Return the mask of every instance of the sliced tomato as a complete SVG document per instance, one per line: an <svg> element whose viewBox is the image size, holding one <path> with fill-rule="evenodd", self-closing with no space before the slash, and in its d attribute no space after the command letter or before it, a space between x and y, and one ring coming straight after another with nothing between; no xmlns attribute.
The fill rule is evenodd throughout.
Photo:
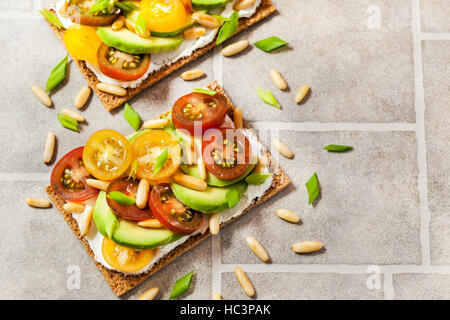
<svg viewBox="0 0 450 320"><path fill-rule="evenodd" d="M199 212L187 207L176 198L175 197L169 184L161 184L152 188L152 189L149 199L149 206L155 217L159 221L168 229L178 234L188 235L191 234L201 226L203 221L203 214Z"/></svg>
<svg viewBox="0 0 450 320"><path fill-rule="evenodd" d="M132 272L137 271L143 268L148 265L155 255L157 251L153 249L147 250L136 250L118 245L112 240L108 238L104 237L102 243L102 254L106 262L112 267L119 270L126 272Z"/></svg>
<svg viewBox="0 0 450 320"><path fill-rule="evenodd" d="M155 218L154 217L150 209L147 207L143 209L139 209L136 205L123 205L107 197L106 199L109 206L115 214L126 220L137 221L142 221ZM110 183L107 190L107 194L113 191L119 191L128 196L135 199L139 183L137 180L132 180L124 178L120 179L117 179Z"/></svg>
<svg viewBox="0 0 450 320"><path fill-rule="evenodd" d="M140 11L144 18L145 18L148 29L155 32L171 32L181 28L187 24L189 17L187 10L182 0L142 0L140 4Z"/></svg>
<svg viewBox="0 0 450 320"><path fill-rule="evenodd" d="M51 185L54 191L62 198L67 201L80 202L92 198L98 194L98 190L87 185L86 180L90 175L83 165L82 156L84 147L79 147L66 154L54 167L51 176Z"/></svg>
<svg viewBox="0 0 450 320"><path fill-rule="evenodd" d="M67 10L67 14L71 21L77 24L83 25L94 26L106 26L112 24L114 20L119 16L118 11L117 13L113 7L112 12L100 12L92 14L89 13L90 8L95 4L95 1L89 0L70 0L68 4Z"/></svg>
<svg viewBox="0 0 450 320"><path fill-rule="evenodd" d="M193 11L192 1L190 0L182 0L183 5L185 6L186 10L188 13L192 13Z"/></svg>
<svg viewBox="0 0 450 320"><path fill-rule="evenodd" d="M162 130L150 130L135 139L132 145L133 156L138 162L138 167L136 172L136 176L141 179L146 179L150 181L159 181L168 178L176 172L181 162L181 149L177 141L168 133ZM155 173L155 165L157 157L168 147L168 157L160 170Z"/></svg>
<svg viewBox="0 0 450 320"><path fill-rule="evenodd" d="M211 130L205 134L203 141L203 157L207 170L218 178L225 180L233 179L241 175L248 167L250 162L251 146L247 137L239 130L228 129L222 128L223 129Z"/></svg>
<svg viewBox="0 0 450 320"><path fill-rule="evenodd" d="M213 96L203 93L193 92L182 97L176 101L172 109L172 122L177 129L184 129L189 131L193 136L195 133L195 125L201 123L201 131L204 132L211 128L217 128L221 126L227 113L228 103L226 98L222 94L217 93Z"/></svg>
<svg viewBox="0 0 450 320"><path fill-rule="evenodd" d="M129 167L132 161L132 156L131 147L126 137L116 131L109 129L105 129L96 132L89 138L85 145L83 152L83 162L87 170L96 178L102 180L113 180L121 176Z"/></svg>
<svg viewBox="0 0 450 320"><path fill-rule="evenodd" d="M102 43L98 50L97 57L99 67L103 74L114 79L125 81L133 81L142 77L149 68L151 59L149 54L143 54L137 55L129 54L108 46L106 44Z"/></svg>
<svg viewBox="0 0 450 320"><path fill-rule="evenodd" d="M79 25L75 24L70 26L64 33L64 42L67 49L73 58L80 60L87 61L94 65L98 65L97 58L97 54L98 50L102 43L102 41L97 35L95 27Z"/></svg>

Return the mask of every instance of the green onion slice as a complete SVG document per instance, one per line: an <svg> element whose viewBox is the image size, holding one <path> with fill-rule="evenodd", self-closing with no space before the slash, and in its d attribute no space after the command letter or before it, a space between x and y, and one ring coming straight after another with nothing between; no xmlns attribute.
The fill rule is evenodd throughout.
<svg viewBox="0 0 450 320"><path fill-rule="evenodd" d="M140 126L141 120L140 116L136 113L132 107L127 103L125 105L124 113L124 117L126 120L131 126L135 131L138 131Z"/></svg>
<svg viewBox="0 0 450 320"><path fill-rule="evenodd" d="M139 9L135 4L130 1L124 1L118 2L118 1L114 3L115 6L119 8L125 12L129 12L134 10L138 10Z"/></svg>
<svg viewBox="0 0 450 320"><path fill-rule="evenodd" d="M231 208L235 206L239 201L240 199L238 191L235 189L230 189L226 194L226 198L228 202L228 207Z"/></svg>
<svg viewBox="0 0 450 320"><path fill-rule="evenodd" d="M270 105L276 108L281 109L281 107L280 105L272 93L268 90L264 91L258 88L256 88L256 90L261 100Z"/></svg>
<svg viewBox="0 0 450 320"><path fill-rule="evenodd" d="M220 29L216 41L217 45L220 44L225 41L229 38L237 31L238 25L238 12L234 11L232 15L230 16L229 20L224 23Z"/></svg>
<svg viewBox="0 0 450 320"><path fill-rule="evenodd" d="M275 36L271 36L271 37L261 40L257 42L253 43L256 47L266 52L270 52L277 49L282 47L288 45L289 43Z"/></svg>
<svg viewBox="0 0 450 320"><path fill-rule="evenodd" d="M212 90L200 88L196 88L191 91L193 92L202 93L207 94L213 96L218 92Z"/></svg>
<svg viewBox="0 0 450 320"><path fill-rule="evenodd" d="M63 114L59 113L58 112L57 117L62 126L68 129L78 132L78 121L75 120Z"/></svg>
<svg viewBox="0 0 450 320"><path fill-rule="evenodd" d="M316 200L320 193L319 191L319 187L316 173L314 173L312 177L306 182L306 187L308 192L309 198L309 204L312 204Z"/></svg>
<svg viewBox="0 0 450 320"><path fill-rule="evenodd" d="M172 300L187 292L190 286L193 275L194 275L194 271L192 271L189 273L177 280L174 286L170 295L170 300Z"/></svg>
<svg viewBox="0 0 450 320"><path fill-rule="evenodd" d="M44 9L39 11L44 17L44 18L48 20L51 24L60 29L64 29L64 27L63 25L57 16L49 10L48 9Z"/></svg>
<svg viewBox="0 0 450 320"><path fill-rule="evenodd" d="M61 60L58 64L51 72L49 77L47 81L46 88L47 93L48 93L55 88L66 79L67 72L68 58L68 54L66 57Z"/></svg>
<svg viewBox="0 0 450 320"><path fill-rule="evenodd" d="M331 144L327 146L323 148L323 149L327 150L331 152L345 152L353 149L353 147L352 146L338 145Z"/></svg>
<svg viewBox="0 0 450 320"><path fill-rule="evenodd" d="M106 197L113 200L122 205L133 205L136 203L135 199L132 198L126 195L119 191L112 191L106 195Z"/></svg>
<svg viewBox="0 0 450 320"><path fill-rule="evenodd" d="M272 174L268 173L253 173L246 177L245 180L248 184L255 185L259 185L265 182L268 178L272 176Z"/></svg>
<svg viewBox="0 0 450 320"><path fill-rule="evenodd" d="M154 163L153 170L155 176L160 170L161 170L168 158L168 147L166 147L157 157L155 160L155 165Z"/></svg>
<svg viewBox="0 0 450 320"><path fill-rule="evenodd" d="M130 168L130 172L128 178L129 179L134 179L136 178L136 174L138 167L138 160L136 159L134 159L132 163Z"/></svg>
<svg viewBox="0 0 450 320"><path fill-rule="evenodd" d="M108 13L112 11L114 5L114 1L108 0L97 0L97 2L93 5L91 6L89 10L89 14L93 15L94 14L100 12Z"/></svg>
<svg viewBox="0 0 450 320"><path fill-rule="evenodd" d="M147 28L147 24L145 19L143 15L144 14L139 14L136 21L135 26L136 30L141 34L145 34Z"/></svg>

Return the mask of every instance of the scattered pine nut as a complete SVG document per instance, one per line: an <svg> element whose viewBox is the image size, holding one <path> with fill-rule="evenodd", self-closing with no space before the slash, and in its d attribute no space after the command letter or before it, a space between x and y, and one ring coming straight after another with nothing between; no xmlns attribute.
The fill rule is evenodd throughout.
<svg viewBox="0 0 450 320"><path fill-rule="evenodd" d="M284 209L277 209L275 212L277 216L289 222L296 223L297 223L301 220L300 219L296 214L291 211Z"/></svg>
<svg viewBox="0 0 450 320"><path fill-rule="evenodd" d="M160 128L161 128L167 125L170 121L170 120L166 118L167 119L154 119L147 121L143 123L143 128L151 129Z"/></svg>
<svg viewBox="0 0 450 320"><path fill-rule="evenodd" d="M269 160L266 154L263 154L258 158L255 169L254 168L255 173L263 173L265 172L265 168L269 165Z"/></svg>
<svg viewBox="0 0 450 320"><path fill-rule="evenodd" d="M304 98L308 92L310 88L308 85L303 85L298 91L295 97L295 101L296 103L300 103Z"/></svg>
<svg viewBox="0 0 450 320"><path fill-rule="evenodd" d="M235 129L242 129L243 127L243 123L242 110L240 107L236 107L234 110L233 118L235 127Z"/></svg>
<svg viewBox="0 0 450 320"><path fill-rule="evenodd" d="M97 83L96 86L96 88L100 91L114 95L120 96L124 96L127 94L127 90L119 86L105 83Z"/></svg>
<svg viewBox="0 0 450 320"><path fill-rule="evenodd" d="M91 89L89 86L85 86L78 93L74 103L75 108L80 109L82 109L88 101L91 94Z"/></svg>
<svg viewBox="0 0 450 320"><path fill-rule="evenodd" d="M219 233L220 227L220 213L214 213L210 215L209 224L209 228L210 232L212 235L216 235Z"/></svg>
<svg viewBox="0 0 450 320"><path fill-rule="evenodd" d="M254 252L256 256L264 262L268 262L269 261L269 257L266 251L262 246L254 237L250 236L248 236L246 240L246 242L250 249Z"/></svg>
<svg viewBox="0 0 450 320"><path fill-rule="evenodd" d="M193 28L186 29L184 32L184 39L187 40L192 40L197 39L201 37L206 34L206 29L202 27L191 27Z"/></svg>
<svg viewBox="0 0 450 320"><path fill-rule="evenodd" d="M90 186L97 189L104 191L106 191L109 185L109 182L93 179L86 179L86 183Z"/></svg>
<svg viewBox="0 0 450 320"><path fill-rule="evenodd" d="M274 140L272 143L274 147L278 150L280 154L289 159L291 159L294 157L294 153L283 143L278 140Z"/></svg>
<svg viewBox="0 0 450 320"><path fill-rule="evenodd" d="M85 120L85 119L82 115L77 112L70 109L64 108L66 109L62 109L61 113L79 122L84 122Z"/></svg>
<svg viewBox="0 0 450 320"><path fill-rule="evenodd" d="M81 213L84 211L85 207L86 206L80 203L79 203L68 202L63 205L64 210L65 210L71 213Z"/></svg>
<svg viewBox="0 0 450 320"><path fill-rule="evenodd" d="M231 44L222 49L221 52L224 56L232 56L236 54L241 52L247 48L249 44L249 41L247 40L242 40Z"/></svg>
<svg viewBox="0 0 450 320"><path fill-rule="evenodd" d="M300 242L294 243L291 247L294 252L299 253L310 253L318 251L322 249L323 247L322 243L318 241L303 241L305 242Z"/></svg>
<svg viewBox="0 0 450 320"><path fill-rule="evenodd" d="M88 205L86 205L84 210L81 214L80 223L80 233L82 237L86 235L89 231L91 224L94 210L92 206Z"/></svg>
<svg viewBox="0 0 450 320"><path fill-rule="evenodd" d="M150 188L149 183L146 179L142 179L139 183L136 195L136 206L141 209L145 208L146 207L149 195Z"/></svg>
<svg viewBox="0 0 450 320"><path fill-rule="evenodd" d="M159 288L157 287L153 287L142 294L138 299L139 300L152 300L156 297L159 292Z"/></svg>
<svg viewBox="0 0 450 320"><path fill-rule="evenodd" d="M43 160L45 164L47 164L52 160L53 156L56 138L54 134L55 133L49 132L46 139L46 143L44 151L44 155Z"/></svg>
<svg viewBox="0 0 450 320"><path fill-rule="evenodd" d="M205 13L200 12L196 12L192 14L192 18L198 23L207 28L209 28L213 29L218 28L221 26L221 22L216 18L212 16Z"/></svg>
<svg viewBox="0 0 450 320"><path fill-rule="evenodd" d="M43 198L26 198L25 200L28 205L32 207L41 208L47 208L51 206L51 204L47 199Z"/></svg>
<svg viewBox="0 0 450 320"><path fill-rule="evenodd" d="M221 295L217 292L215 292L212 297L212 300L222 300L222 299Z"/></svg>
<svg viewBox="0 0 450 320"><path fill-rule="evenodd" d="M201 191L205 190L207 188L207 184L204 180L191 176L181 173L175 173L172 178L177 183L191 189Z"/></svg>
<svg viewBox="0 0 450 320"><path fill-rule="evenodd" d="M185 72L183 72L180 76L182 80L188 81L197 79L203 76L204 74L203 70L199 69L192 69L194 70L189 70Z"/></svg>
<svg viewBox="0 0 450 320"><path fill-rule="evenodd" d="M123 28L125 24L125 16L122 15L114 21L111 27L113 29L111 30L117 31Z"/></svg>
<svg viewBox="0 0 450 320"><path fill-rule="evenodd" d="M281 90L285 90L287 87L286 81L284 79L281 75L278 70L274 69L271 69L270 71L270 75L275 85Z"/></svg>
<svg viewBox="0 0 450 320"><path fill-rule="evenodd" d="M254 288L250 281L244 272L240 267L236 266L234 272L235 270L235 275L239 283L243 289L246 294L250 297L254 296L255 293Z"/></svg>
<svg viewBox="0 0 450 320"><path fill-rule="evenodd" d="M254 5L254 4L256 0L239 0L233 5L233 9L237 11L244 10Z"/></svg>
<svg viewBox="0 0 450 320"><path fill-rule="evenodd" d="M149 219L147 220L138 222L137 224L142 227L151 228L160 228L165 227L158 221L160 220L154 219Z"/></svg>
<svg viewBox="0 0 450 320"><path fill-rule="evenodd" d="M52 105L52 101L48 94L40 87L35 85L32 85L32 91L34 95L38 98L41 103L48 107L51 107Z"/></svg>

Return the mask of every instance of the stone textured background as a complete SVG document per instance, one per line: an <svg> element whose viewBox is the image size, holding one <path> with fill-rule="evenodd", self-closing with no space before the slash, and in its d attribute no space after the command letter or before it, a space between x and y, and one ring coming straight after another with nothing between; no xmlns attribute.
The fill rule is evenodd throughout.
<svg viewBox="0 0 450 320"><path fill-rule="evenodd" d="M256 41L276 34L291 44L287 47L269 55L252 46L238 56L226 59L216 50L169 77L132 100L131 104L145 120L168 108L181 95L214 79L221 83L235 104L243 108L245 117L258 129L267 146L275 136L285 142L297 154L293 160L278 159L294 183L278 196L249 212L245 217L223 229L220 234L189 252L126 295L124 299L134 299L151 286L160 287L160 298L168 298L173 283L182 275L192 270L196 272L193 285L184 299L209 299L213 292L220 291L225 299L246 299L233 274L234 266L239 265L246 271L260 299L450 299L450 62L450 7L447 0L273 0L279 10L277 14L235 38ZM0 5L0 51L3 57L1 85L3 150L0 163L0 193L2 197L0 233L0 299L112 299L116 298L56 209L34 210L23 203L26 196L44 196L52 166L44 165L41 160L47 131L54 131L57 137L57 158L83 143L96 130L110 127L127 134L131 129L122 116L122 109L109 114L94 95L84 113L88 121L79 134L59 127L56 112L72 105L75 95L87 82L72 64L67 83L51 95L55 108L44 108L31 93L31 84L44 86L50 71L66 53L38 12L52 0L1 0ZM290 243L306 240L320 240L326 248L317 254L297 255L290 250ZM249 234L259 239L271 257L271 264L262 264L246 246L245 239ZM313 206L308 206L305 182L317 171L323 197ZM282 105L282 110L273 109L259 100L254 87L271 90ZM295 226L279 219L273 214L276 208L289 208L300 215L302 223ZM282 93L271 82L268 71L276 67L289 83L289 89ZM207 76L195 82L183 82L178 75L191 68L202 68ZM296 91L302 84L310 84L312 92L304 103L297 105L292 101ZM329 153L321 148L329 143L353 145L355 150L342 154ZM73 266L81 271L81 289L69 289L66 285ZM380 28L368 28L368 22L375 11L380 13ZM370 286L371 270L379 270L380 287Z"/></svg>

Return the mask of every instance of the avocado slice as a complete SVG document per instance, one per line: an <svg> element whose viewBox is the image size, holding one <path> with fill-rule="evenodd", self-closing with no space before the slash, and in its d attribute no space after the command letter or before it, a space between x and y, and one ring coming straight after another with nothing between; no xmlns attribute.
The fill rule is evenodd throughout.
<svg viewBox="0 0 450 320"><path fill-rule="evenodd" d="M193 26L195 24L195 20L190 16L188 22L183 26L175 30L168 32L157 32L150 29L151 35L155 37L173 37L178 35L184 31L184 30L189 28ZM139 10L133 10L126 15L126 18L132 20L130 21L136 22L140 12Z"/></svg>
<svg viewBox="0 0 450 320"><path fill-rule="evenodd" d="M248 168L239 177L229 180L225 180L218 178L212 174L207 170L207 177L206 181L208 185L212 186L223 187L231 185L237 182L243 180L247 176L248 176L255 166L255 164L249 164ZM198 166L194 165L181 164L180 169L186 174L197 178L201 178L199 171Z"/></svg>
<svg viewBox="0 0 450 320"><path fill-rule="evenodd" d="M114 230L117 226L118 222L116 217L108 205L106 199L106 191L100 191L98 195L94 209L93 218L98 230L102 235L106 237L111 238Z"/></svg>
<svg viewBox="0 0 450 320"><path fill-rule="evenodd" d="M212 10L223 7L230 1L228 0L192 0L192 4L195 10Z"/></svg>
<svg viewBox="0 0 450 320"><path fill-rule="evenodd" d="M203 191L199 191L188 188L176 183L172 183L171 186L175 196L179 200L187 206L195 210L205 213L211 213L220 212L228 209L229 207L227 197L227 193L231 190L236 190L240 199L247 189L247 185L243 180L232 185L222 188L209 186Z"/></svg>
<svg viewBox="0 0 450 320"><path fill-rule="evenodd" d="M183 41L183 37L174 37L170 38L160 37L156 37L144 38L137 35L131 31L125 28L115 31L110 27L99 27L97 30L97 34L104 43L109 46L130 54L148 54L175 50L180 46Z"/></svg>

